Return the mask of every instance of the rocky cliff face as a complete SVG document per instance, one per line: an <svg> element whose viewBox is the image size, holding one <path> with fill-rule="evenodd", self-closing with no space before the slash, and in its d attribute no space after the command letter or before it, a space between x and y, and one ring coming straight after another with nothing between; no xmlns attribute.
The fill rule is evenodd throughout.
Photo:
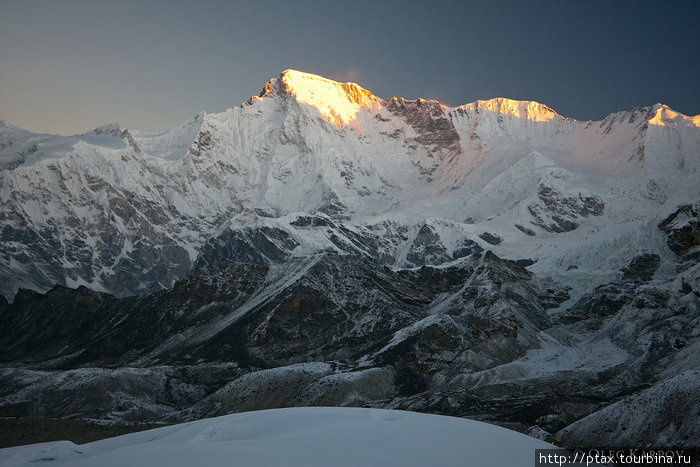
<svg viewBox="0 0 700 467"><path fill-rule="evenodd" d="M676 401L675 392L692 390L696 381L699 312L698 264L684 265L675 280L650 283L646 274L607 284L572 302L569 290L489 251L473 253L452 267L391 270L356 256L328 254L267 266L219 261L201 269L166 292L126 298L59 286L44 294L21 290L12 304L0 304L0 357L6 366L1 371L0 413L6 416L59 418L76 417L133 422L172 422L239 411L288 406L343 405L398 408L491 420L574 446L592 433L609 432L610 412L633 403L644 421L654 420L654 430L635 426L634 436L620 435L618 442L652 446L661 441L679 446L694 446L693 423L670 433L675 420L658 404L641 404L653 391ZM698 410L690 398L682 403L690 410ZM639 259L628 266L639 269Z"/></svg>
<svg viewBox="0 0 700 467"><path fill-rule="evenodd" d="M700 133L696 117L685 117L661 105L614 114L600 122L579 122L561 117L543 104L497 99L448 108L435 101L378 98L359 86L290 70L269 81L260 96L220 114L199 114L184 125L154 136L112 124L75 137L35 135L3 123L0 127L0 293L0 378L0 414L11 416L70 417L149 422L185 420L235 411L298 405L355 405L399 408L474 417L502 423L575 445L589 433L610 432L611 417L632 404L641 404L651 427L626 436L616 427L619 443L693 445L696 427L676 429L661 405L643 402L660 397L673 398L694 386L700 362L697 357L699 309L698 228ZM682 409L698 410L689 398Z"/></svg>

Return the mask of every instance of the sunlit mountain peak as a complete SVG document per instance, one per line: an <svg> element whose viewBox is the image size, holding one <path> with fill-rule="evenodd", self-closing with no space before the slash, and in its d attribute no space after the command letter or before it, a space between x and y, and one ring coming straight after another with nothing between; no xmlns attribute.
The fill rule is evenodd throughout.
<svg viewBox="0 0 700 467"><path fill-rule="evenodd" d="M487 100L481 100L463 105L460 109L480 112L484 111L510 115L515 117L537 122L542 122L549 121L557 117L561 118L556 112L545 105L534 101L521 101L504 98L496 98Z"/></svg>
<svg viewBox="0 0 700 467"><path fill-rule="evenodd" d="M354 82L342 83L317 75L287 68L277 77L268 81L260 95L251 97L252 102L263 100L267 97L277 94L292 96L297 102L315 108L326 121L338 127L342 127L356 122L359 112L364 109L372 109L375 113L381 109L383 100ZM546 122L566 119L547 106L536 101L518 100L503 98L493 98L486 100L479 100L459 106L456 110L480 113L493 113L533 122ZM667 106L659 103L652 108L653 116L647 122L652 125L665 126L679 124L688 124L700 128L700 115L686 116L674 111ZM413 102L420 107L428 102L444 111L451 109L436 101L428 101L419 98ZM391 107L387 102L402 103L409 102L402 98L394 98L383 102Z"/></svg>
<svg viewBox="0 0 700 467"><path fill-rule="evenodd" d="M686 116L671 109L666 105L658 103L653 107L654 112L654 116L648 120L648 123L658 126L665 126L681 122L690 123L696 127L700 127L700 115L692 116Z"/></svg>
<svg viewBox="0 0 700 467"><path fill-rule="evenodd" d="M255 99L263 98L274 91L276 86L280 91L288 93L294 96L298 102L312 106L318 110L325 120L339 127L346 125L356 120L358 112L363 108L379 107L379 99L369 91L353 82L341 83L313 74L288 69L281 73L280 77L267 83L260 97Z"/></svg>

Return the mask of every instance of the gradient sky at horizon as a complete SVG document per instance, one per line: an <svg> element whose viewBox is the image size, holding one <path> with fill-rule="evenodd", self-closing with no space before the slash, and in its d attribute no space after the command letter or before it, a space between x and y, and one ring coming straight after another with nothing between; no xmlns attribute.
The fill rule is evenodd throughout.
<svg viewBox="0 0 700 467"><path fill-rule="evenodd" d="M381 97L432 98L451 106L494 97L533 100L547 104L561 115L582 120L599 119L612 112L661 102L686 115L700 114L700 1L653 2L641 1L488 1L479 2L421 1L334 2L330 1L198 1L0 0L0 118L30 131L69 134L81 133L111 121L142 131L162 131L183 122L201 110L214 113L239 104L260 91L267 80L289 67L343 81L354 81Z"/></svg>

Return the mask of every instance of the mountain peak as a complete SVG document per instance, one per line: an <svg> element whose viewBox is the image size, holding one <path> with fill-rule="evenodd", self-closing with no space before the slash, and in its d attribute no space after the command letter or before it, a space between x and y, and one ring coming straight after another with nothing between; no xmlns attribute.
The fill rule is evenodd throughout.
<svg viewBox="0 0 700 467"><path fill-rule="evenodd" d="M291 69L287 69L280 74L278 78L274 78L268 81L260 95L252 98L252 101L261 100L270 95L281 94L293 96L297 102L309 105L317 109L325 120L339 127L349 124L356 120L358 112L364 108L378 108L381 104L381 99L354 82L341 83L318 75ZM525 119L537 122L544 122L563 117L559 116L555 111L543 104L533 101L521 101L504 98L496 98L487 100L480 100L461 106L457 109L479 112L491 112L510 115L520 119ZM426 102L422 99L417 99L418 103ZM437 103L443 109L447 109L444 105Z"/></svg>
<svg viewBox="0 0 700 467"><path fill-rule="evenodd" d="M517 118L522 118L537 122L546 122L558 117L561 118L555 111L543 104L533 101L521 101L504 98L494 98L487 100L480 100L460 106L459 109L480 112L484 111L502 114L511 115Z"/></svg>
<svg viewBox="0 0 700 467"><path fill-rule="evenodd" d="M262 99L276 91L294 96L298 102L315 107L327 121L339 127L346 125L356 120L357 113L363 108L370 108L380 100L369 91L352 82L341 83L316 75L291 69L287 69L281 73L279 77L268 82L259 97L254 97L253 100Z"/></svg>
<svg viewBox="0 0 700 467"><path fill-rule="evenodd" d="M13 125L9 123L4 119L0 119L0 129L8 130L25 132L29 133L28 131L20 127Z"/></svg>
<svg viewBox="0 0 700 467"><path fill-rule="evenodd" d="M93 132L99 135L103 134L107 134L112 136L119 137L126 129L116 122L106 124L94 129Z"/></svg>
<svg viewBox="0 0 700 467"><path fill-rule="evenodd" d="M670 123L681 123L679 122L689 123L696 127L700 127L700 114L695 116L686 116L675 111L666 105L661 103L657 103L652 108L654 115L648 122L653 125L662 126L666 126Z"/></svg>

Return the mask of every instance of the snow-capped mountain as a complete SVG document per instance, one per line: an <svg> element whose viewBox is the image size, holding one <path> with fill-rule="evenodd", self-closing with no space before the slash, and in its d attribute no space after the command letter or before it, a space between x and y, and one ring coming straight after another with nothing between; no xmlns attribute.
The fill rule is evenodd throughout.
<svg viewBox="0 0 700 467"><path fill-rule="evenodd" d="M658 249L659 240L653 227L680 206L700 200L700 117L685 117L662 105L614 114L599 122L581 122L564 118L539 103L496 99L449 108L435 101L378 98L354 83L343 84L289 69L267 83L261 95L219 114L202 114L162 134L150 135L112 124L72 138L32 134L6 124L0 125L0 259L1 293L11 298L19 287L46 291L55 284L79 286L125 295L166 288L198 266L223 258L267 264L322 251L359 254L392 267L439 264L459 258L466 238L509 258L536 259L533 271L572 276L599 283L615 276L620 268L641 251ZM480 238L485 232L501 243Z"/></svg>
<svg viewBox="0 0 700 467"><path fill-rule="evenodd" d="M700 116L687 117L661 105L613 114L599 122L568 120L540 103L493 99L451 108L434 101L379 98L357 85L290 70L269 81L259 96L219 114L204 114L157 136L111 124L71 137L32 134L2 122L0 127L0 292L13 301L0 300L0 416L75 418L127 422L172 423L239 411L290 406L345 405L411 410L471 417L500 423L574 447L612 432L619 445L697 447L699 402L692 397L700 380Z"/></svg>

